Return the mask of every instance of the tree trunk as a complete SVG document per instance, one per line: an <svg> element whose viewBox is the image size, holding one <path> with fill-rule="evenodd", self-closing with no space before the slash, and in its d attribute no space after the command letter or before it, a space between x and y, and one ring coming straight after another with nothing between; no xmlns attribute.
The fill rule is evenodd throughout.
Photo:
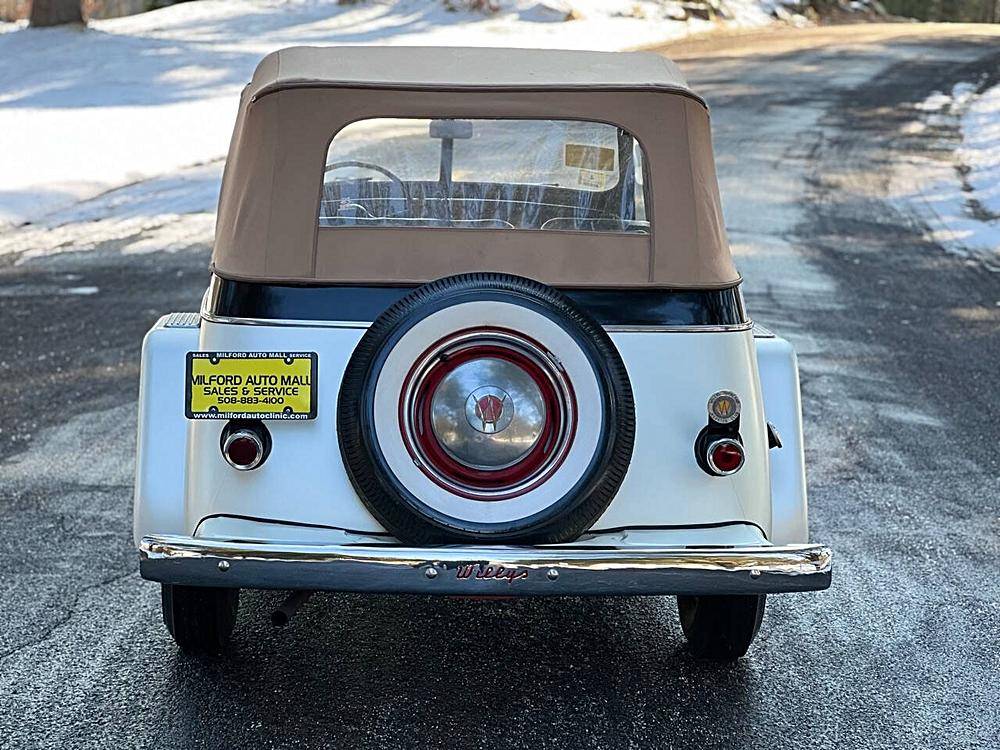
<svg viewBox="0 0 1000 750"><path fill-rule="evenodd" d="M73 23L83 23L80 0L33 0L31 7L29 25L35 27L52 26Z"/></svg>

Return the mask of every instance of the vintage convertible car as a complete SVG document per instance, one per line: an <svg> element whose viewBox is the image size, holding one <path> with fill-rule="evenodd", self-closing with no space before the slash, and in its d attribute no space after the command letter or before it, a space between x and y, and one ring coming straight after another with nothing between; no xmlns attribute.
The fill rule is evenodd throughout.
<svg viewBox="0 0 1000 750"><path fill-rule="evenodd" d="M311 590L488 596L676 594L683 632L694 655L731 660L745 653L759 628L767 594L826 589L831 581L831 550L809 542L797 364L790 345L748 319L725 234L712 152L708 109L671 63L658 55L438 48L291 48L266 56L242 96L221 192L210 282L200 313L165 314L146 335L142 356L134 534L143 578L161 583L165 626L185 651L221 650L232 632L240 587L291 591L275 620L286 619Z"/></svg>

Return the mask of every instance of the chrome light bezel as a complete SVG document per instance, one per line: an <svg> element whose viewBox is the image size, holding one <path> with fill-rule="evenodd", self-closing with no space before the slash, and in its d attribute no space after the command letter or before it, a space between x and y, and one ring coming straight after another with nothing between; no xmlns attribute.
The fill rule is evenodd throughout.
<svg viewBox="0 0 1000 750"><path fill-rule="evenodd" d="M222 446L223 457L230 466L238 471L249 471L258 467L263 461L265 453L265 446L263 440L255 431L245 428L241 428L230 433L225 439ZM256 456L253 462L249 464L240 464L232 460L229 453L229 448L235 441L240 439L249 439L255 444L256 450Z"/></svg>
<svg viewBox="0 0 1000 750"><path fill-rule="evenodd" d="M727 437L714 440L708 446L706 450L706 462L710 469L718 476L728 476L736 473L742 468L746 460L746 452L744 446L736 439ZM725 445L729 445L735 447L740 455L740 462L736 467L730 470L721 470L715 463L713 459L713 455L716 449Z"/></svg>

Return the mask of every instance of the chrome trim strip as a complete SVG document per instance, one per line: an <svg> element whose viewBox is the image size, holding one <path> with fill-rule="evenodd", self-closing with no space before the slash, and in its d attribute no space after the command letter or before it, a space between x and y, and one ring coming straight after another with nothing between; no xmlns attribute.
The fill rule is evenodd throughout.
<svg viewBox="0 0 1000 750"><path fill-rule="evenodd" d="M242 318L220 316L209 312L204 307L201 312L202 319L207 322L223 324L257 326L316 328L343 328L366 329L371 326L372 322L356 321L327 321L276 319Z"/></svg>
<svg viewBox="0 0 1000 750"><path fill-rule="evenodd" d="M580 595L774 593L827 589L832 578L832 551L818 544L739 547L591 547L567 545L535 546L455 546L422 548L388 544L299 545L223 541L181 536L153 536L143 538L140 545L140 571L143 578L167 583L232 587L436 594Z"/></svg>
<svg viewBox="0 0 1000 750"><path fill-rule="evenodd" d="M754 322L749 321L737 324L721 325L611 325L602 326L608 333L618 332L660 332L683 333L729 332L746 331L753 328Z"/></svg>

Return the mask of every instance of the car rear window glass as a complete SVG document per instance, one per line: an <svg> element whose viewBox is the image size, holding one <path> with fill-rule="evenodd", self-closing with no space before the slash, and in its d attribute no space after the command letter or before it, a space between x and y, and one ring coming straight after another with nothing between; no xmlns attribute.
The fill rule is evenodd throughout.
<svg viewBox="0 0 1000 750"><path fill-rule="evenodd" d="M326 158L319 221L321 227L398 226L648 233L641 149L632 135L610 124L578 120L377 118L358 121L342 129L332 140Z"/></svg>

